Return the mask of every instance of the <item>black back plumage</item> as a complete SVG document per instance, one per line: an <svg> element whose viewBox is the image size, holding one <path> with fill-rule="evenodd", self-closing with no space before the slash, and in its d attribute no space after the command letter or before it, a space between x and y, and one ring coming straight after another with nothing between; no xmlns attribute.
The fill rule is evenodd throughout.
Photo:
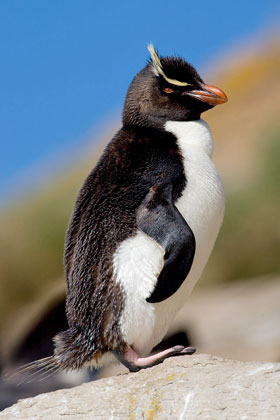
<svg viewBox="0 0 280 420"><path fill-rule="evenodd" d="M122 241L136 233L138 227L136 221L137 210L153 185L161 183L163 179L173 185L172 196L174 201L178 199L185 185L186 180L180 155L174 136L166 132L153 129L123 127L107 147L99 162L85 182L79 194L69 226L66 238L65 251L65 269L68 287L67 298L67 315L70 328L79 329L86 335L92 336L96 346L95 352L103 352L111 348L121 349L122 343L118 323L122 308L124 296L113 278L112 267L112 258L117 247Z"/></svg>

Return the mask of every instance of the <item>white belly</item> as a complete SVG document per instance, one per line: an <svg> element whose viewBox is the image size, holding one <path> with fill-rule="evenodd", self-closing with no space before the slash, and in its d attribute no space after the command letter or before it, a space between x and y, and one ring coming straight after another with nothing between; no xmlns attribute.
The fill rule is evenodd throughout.
<svg viewBox="0 0 280 420"><path fill-rule="evenodd" d="M177 138L184 160L184 167L187 180L187 185L182 195L175 204L193 231L196 241L196 251L192 267L185 281L176 293L169 298L162 302L154 304L149 303L145 300L151 293L157 281L157 277L162 268L164 252L162 248L148 236L139 230L135 236L124 241L117 250L114 256L114 271L116 280L121 284L126 295L125 306L120 322L122 333L126 342L142 355L147 354L155 345L161 341L174 317L184 304L193 287L198 280L213 248L224 215L224 196L223 185L216 168L211 159L213 145L210 129L203 120L189 122L167 122L166 130L172 132Z"/></svg>

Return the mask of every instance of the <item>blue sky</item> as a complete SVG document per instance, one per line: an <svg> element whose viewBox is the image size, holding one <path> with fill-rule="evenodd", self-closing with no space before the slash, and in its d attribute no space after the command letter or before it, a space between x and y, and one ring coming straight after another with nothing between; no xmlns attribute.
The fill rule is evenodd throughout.
<svg viewBox="0 0 280 420"><path fill-rule="evenodd" d="M127 88L133 76L143 67L148 56L147 43L152 41L162 55L175 53L183 56L200 70L222 52L226 52L261 30L275 24L280 15L279 0L273 0L249 2L238 0L231 2L217 0L192 2L186 0L166 1L107 1L99 2L87 0L10 0L0 2L0 116L1 126L0 202L13 191L19 190L22 175L34 168L30 181L35 178L40 162L50 161L64 150L82 147L89 133L108 116L120 111Z"/></svg>

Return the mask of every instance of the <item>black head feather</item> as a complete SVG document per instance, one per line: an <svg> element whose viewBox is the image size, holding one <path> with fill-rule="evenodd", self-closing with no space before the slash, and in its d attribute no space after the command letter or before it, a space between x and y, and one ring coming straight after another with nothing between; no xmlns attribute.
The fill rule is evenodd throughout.
<svg viewBox="0 0 280 420"><path fill-rule="evenodd" d="M166 76L170 79L176 80L184 83L185 82L189 84L194 84L192 83L197 82L203 83L202 79L194 67L189 63L181 57L176 56L172 57L166 56L168 57L160 57L161 62L163 71ZM148 60L148 64L153 68L153 62L151 58ZM167 82L161 74L159 77ZM170 83L173 87L175 86L171 83Z"/></svg>
<svg viewBox="0 0 280 420"><path fill-rule="evenodd" d="M163 128L165 123L170 120L179 121L185 121L196 120L200 118L201 113L211 108L211 105L202 102L182 93L202 89L203 81L197 72L195 68L181 57L159 57L156 53L156 62L152 55L147 64L134 78L129 88L127 93L123 111L123 121L124 125L135 125L147 127Z"/></svg>

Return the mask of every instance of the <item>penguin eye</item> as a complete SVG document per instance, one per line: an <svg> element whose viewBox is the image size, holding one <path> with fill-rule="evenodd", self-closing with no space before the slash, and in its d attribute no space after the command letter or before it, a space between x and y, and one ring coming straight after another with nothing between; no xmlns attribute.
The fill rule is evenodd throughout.
<svg viewBox="0 0 280 420"><path fill-rule="evenodd" d="M167 94L172 93L174 92L174 90L168 87L167 87L163 89L165 93L169 93Z"/></svg>

